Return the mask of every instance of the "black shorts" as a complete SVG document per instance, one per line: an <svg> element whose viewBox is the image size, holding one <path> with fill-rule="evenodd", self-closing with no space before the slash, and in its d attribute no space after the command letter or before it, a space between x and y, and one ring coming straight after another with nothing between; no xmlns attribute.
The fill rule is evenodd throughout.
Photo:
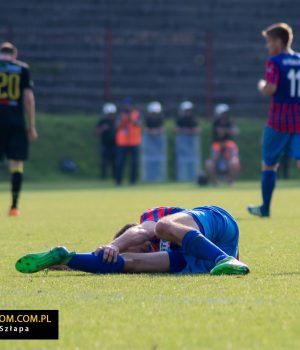
<svg viewBox="0 0 300 350"><path fill-rule="evenodd" d="M4 158L11 160L21 160L23 161L28 159L29 144L28 139L27 130L23 127L14 126L6 125L0 125L0 162Z"/></svg>

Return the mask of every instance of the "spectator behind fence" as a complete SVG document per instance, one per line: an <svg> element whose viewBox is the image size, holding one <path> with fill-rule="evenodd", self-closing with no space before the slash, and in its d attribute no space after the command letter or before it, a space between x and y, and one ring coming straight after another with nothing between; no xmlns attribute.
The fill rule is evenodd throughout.
<svg viewBox="0 0 300 350"><path fill-rule="evenodd" d="M145 118L144 131L143 129L142 152L142 177L143 181L152 182L161 182L166 180L166 138L164 126L164 118L162 112L162 105L158 102L150 102L147 107L147 114Z"/></svg>
<svg viewBox="0 0 300 350"><path fill-rule="evenodd" d="M239 134L239 130L232 122L229 115L230 109L228 105L224 104L218 104L215 108L215 120L213 124L213 142L211 148L211 158L206 161L206 168L210 182L216 186L218 183L218 178L220 175L225 178L225 180L228 184L232 184L240 170L239 153L238 147L232 138Z"/></svg>
<svg viewBox="0 0 300 350"><path fill-rule="evenodd" d="M96 128L96 134L100 136L99 153L101 160L101 178L105 180L108 176L108 172L111 168L111 173L115 178L115 154L116 150L115 137L115 119L117 108L114 103L104 103L102 111L103 115Z"/></svg>
<svg viewBox="0 0 300 350"><path fill-rule="evenodd" d="M179 115L176 124L175 132L176 132L175 148L176 158L176 177L177 181L195 181L200 170L201 163L200 140L199 136L200 132L199 124L194 114L194 106L192 102L188 101L183 101L179 107Z"/></svg>
<svg viewBox="0 0 300 350"><path fill-rule="evenodd" d="M135 184L137 180L138 174L138 168L139 148L141 141L141 120L139 111L133 107L133 104L131 98L126 98L123 102L121 111L117 118L116 123L116 184L121 185L123 180L123 176L124 168L128 154L130 157L130 184Z"/></svg>

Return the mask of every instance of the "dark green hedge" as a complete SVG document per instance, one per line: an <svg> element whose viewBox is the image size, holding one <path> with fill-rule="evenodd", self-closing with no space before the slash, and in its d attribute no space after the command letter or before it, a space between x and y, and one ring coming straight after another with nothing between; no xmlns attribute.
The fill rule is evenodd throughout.
<svg viewBox="0 0 300 350"><path fill-rule="evenodd" d="M69 177L80 178L99 178L98 140L94 132L98 117L94 116L71 115L65 116L39 115L37 126L38 124L39 139L31 148L31 153L30 160L26 165L26 178L30 180L52 180ZM236 121L241 131L240 136L236 139L240 149L240 155L242 167L240 179L258 179L260 174L260 145L264 121L260 119L243 118ZM167 124L169 157L168 155L168 170L170 180L174 179L174 143L173 122L169 120ZM201 121L202 131L201 135L203 154L203 165L205 160L209 155L209 151L211 139L211 123L208 121ZM62 158L69 158L75 161L78 165L79 169L77 173L70 175L65 175L60 172L58 164Z"/></svg>

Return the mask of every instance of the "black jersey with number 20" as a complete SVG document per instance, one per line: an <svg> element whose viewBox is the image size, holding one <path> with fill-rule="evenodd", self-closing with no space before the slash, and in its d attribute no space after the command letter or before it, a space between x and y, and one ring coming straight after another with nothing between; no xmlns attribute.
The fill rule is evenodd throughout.
<svg viewBox="0 0 300 350"><path fill-rule="evenodd" d="M33 87L33 83L30 77L30 72L27 64L16 60L0 60L0 125L25 126L25 121L23 107L23 94L25 89Z"/></svg>

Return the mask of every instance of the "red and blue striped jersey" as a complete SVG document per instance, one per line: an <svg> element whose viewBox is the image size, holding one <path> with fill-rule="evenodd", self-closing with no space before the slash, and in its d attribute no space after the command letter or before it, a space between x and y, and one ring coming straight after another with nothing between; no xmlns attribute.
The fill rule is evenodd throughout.
<svg viewBox="0 0 300 350"><path fill-rule="evenodd" d="M294 52L290 53L284 52L269 59L266 64L265 74L265 78L268 83L276 85L277 89L273 96L271 97L271 101L267 125L277 131L288 133L300 133L300 54Z"/></svg>
<svg viewBox="0 0 300 350"><path fill-rule="evenodd" d="M140 217L140 223L142 223L146 221L152 221L156 222L163 217L169 215L184 211L186 209L175 207L155 207L157 208L152 208L145 211ZM152 246L152 251L160 251L160 239L159 239L154 235L150 241ZM173 244L171 242L171 249Z"/></svg>
<svg viewBox="0 0 300 350"><path fill-rule="evenodd" d="M163 217L169 215L184 211L186 209L175 207L155 207L157 208L152 208L145 211L140 217L140 223L142 223L146 221L152 221L156 222Z"/></svg>

